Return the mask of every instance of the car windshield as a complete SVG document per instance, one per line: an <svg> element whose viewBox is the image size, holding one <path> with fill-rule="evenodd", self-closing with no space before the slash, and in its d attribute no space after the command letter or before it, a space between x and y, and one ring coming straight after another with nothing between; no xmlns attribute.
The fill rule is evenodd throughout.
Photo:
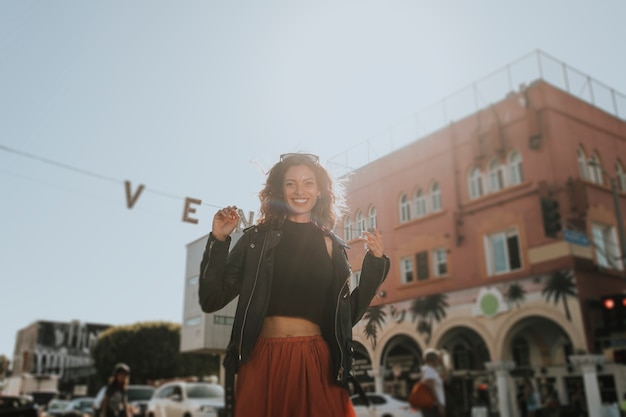
<svg viewBox="0 0 626 417"><path fill-rule="evenodd" d="M186 388L187 397L196 399L207 398L224 398L224 389L220 385L212 384L194 384L192 385L188 385Z"/></svg>
<svg viewBox="0 0 626 417"><path fill-rule="evenodd" d="M68 407L68 409L80 409L82 410L91 408L93 404L93 400L73 400Z"/></svg>
<svg viewBox="0 0 626 417"><path fill-rule="evenodd" d="M48 408L47 408L49 411L54 410L62 410L66 409L70 402L66 401L62 401L54 400L48 404Z"/></svg>
<svg viewBox="0 0 626 417"><path fill-rule="evenodd" d="M154 389L146 387L147 388L129 388L127 392L128 401L130 402L134 401L149 400L152 396Z"/></svg>

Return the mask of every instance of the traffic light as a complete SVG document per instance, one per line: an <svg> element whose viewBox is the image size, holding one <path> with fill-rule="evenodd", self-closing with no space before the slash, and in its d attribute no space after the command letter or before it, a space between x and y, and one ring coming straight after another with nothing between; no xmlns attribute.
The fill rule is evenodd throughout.
<svg viewBox="0 0 626 417"><path fill-rule="evenodd" d="M559 211L559 205L557 201L551 198L541 197L540 201L541 203L542 216L545 235L549 237L556 238L558 232L562 229L561 222L561 217Z"/></svg>
<svg viewBox="0 0 626 417"><path fill-rule="evenodd" d="M626 331L626 295L622 294L614 294L614 295L601 296L602 316L604 328L609 331Z"/></svg>

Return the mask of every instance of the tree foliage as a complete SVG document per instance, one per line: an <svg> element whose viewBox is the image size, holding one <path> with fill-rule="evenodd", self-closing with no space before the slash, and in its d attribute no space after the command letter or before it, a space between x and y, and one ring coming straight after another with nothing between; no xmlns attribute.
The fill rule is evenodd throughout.
<svg viewBox="0 0 626 417"><path fill-rule="evenodd" d="M123 362L129 365L131 369L131 383L141 384L154 380L193 376L200 377L219 374L219 359L216 355L180 353L180 343L181 325L168 322L142 322L131 325L114 326L101 333L91 352L95 367L103 383L110 375L116 363Z"/></svg>
<svg viewBox="0 0 626 417"><path fill-rule="evenodd" d="M8 357L3 354L0 354L0 379L2 379L7 373L9 368L10 362L8 358Z"/></svg>

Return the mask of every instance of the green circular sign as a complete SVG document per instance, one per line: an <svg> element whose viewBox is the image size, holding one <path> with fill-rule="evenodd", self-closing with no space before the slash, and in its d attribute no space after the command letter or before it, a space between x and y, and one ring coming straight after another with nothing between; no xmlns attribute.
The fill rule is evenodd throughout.
<svg viewBox="0 0 626 417"><path fill-rule="evenodd" d="M499 303L498 299L495 295L491 294L485 294L480 301L480 306L483 313L490 316L497 313L499 307Z"/></svg>

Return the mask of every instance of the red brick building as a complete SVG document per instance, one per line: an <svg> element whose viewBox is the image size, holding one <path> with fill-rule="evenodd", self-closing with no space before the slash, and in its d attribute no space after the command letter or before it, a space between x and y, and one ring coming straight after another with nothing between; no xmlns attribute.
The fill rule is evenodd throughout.
<svg viewBox="0 0 626 417"><path fill-rule="evenodd" d="M569 404L574 391L583 384L585 372L596 372L602 402L621 397L626 388L624 365L615 362L611 353L624 339L603 330L600 297L626 291L623 257L623 229L616 208L626 217L626 121L540 79L507 94L504 98L351 172L346 191L350 213L338 226L338 233L355 246L348 253L353 267L360 265L364 251L356 239L364 229L375 225L382 231L392 268L367 314L355 329L356 373L367 389L405 395L419 376L422 352L430 346L444 350L456 409L466 411L472 407L477 384L489 385L492 410L515 410L515 394L521 377L530 376L542 389L555 388L562 404ZM557 201L563 230L554 237L546 236L542 214L541 197Z"/></svg>

